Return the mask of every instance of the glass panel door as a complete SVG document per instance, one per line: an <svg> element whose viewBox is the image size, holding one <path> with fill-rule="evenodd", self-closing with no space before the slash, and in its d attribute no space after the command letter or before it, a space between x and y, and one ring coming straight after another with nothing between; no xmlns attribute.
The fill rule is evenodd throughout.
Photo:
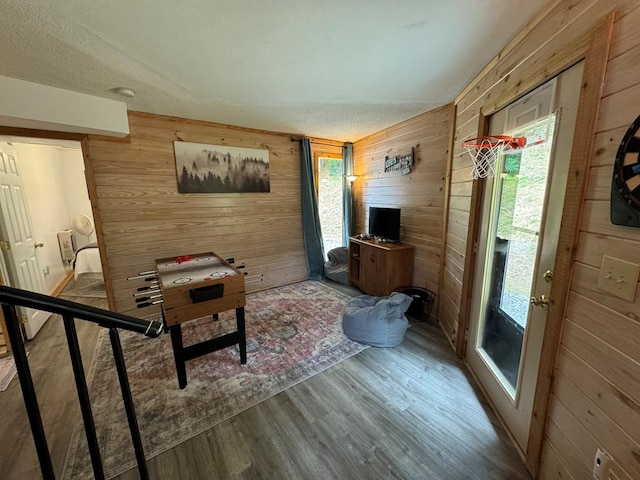
<svg viewBox="0 0 640 480"><path fill-rule="evenodd" d="M488 236L488 245L492 255L487 255L486 279L484 283L488 288L481 327L480 348L497 370L506 390L515 398L524 334L529 317L534 274L536 268L552 145L554 118L553 114L548 120L537 125L536 130L551 127L545 141L534 146L518 150L512 150L500 158L498 168L499 175L494 181L494 193L493 210L490 216L493 220ZM513 132L513 136L520 136L524 132Z"/></svg>
<svg viewBox="0 0 640 480"><path fill-rule="evenodd" d="M473 281L474 285L469 323L469 347L467 351L467 361L490 401L503 420L521 452L526 452L528 441L546 321L545 303L551 295L552 279L570 161L583 74L583 63L578 63L535 91L492 115L489 133L527 137L527 145L524 149L504 152L497 165L498 176L485 181L479 234L477 238L477 258ZM528 302L535 296L535 307Z"/></svg>

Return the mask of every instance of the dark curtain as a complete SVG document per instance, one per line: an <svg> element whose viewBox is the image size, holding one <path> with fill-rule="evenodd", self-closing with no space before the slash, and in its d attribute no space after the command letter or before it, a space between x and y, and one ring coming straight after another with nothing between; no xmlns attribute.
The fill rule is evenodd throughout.
<svg viewBox="0 0 640 480"><path fill-rule="evenodd" d="M342 148L343 166L343 210L344 214L343 225L343 246L348 246L348 238L353 235L355 216L353 197L353 182L347 180L346 176L353 175L353 143L345 143Z"/></svg>
<svg viewBox="0 0 640 480"><path fill-rule="evenodd" d="M307 265L307 275L309 279L315 280L319 280L323 277L324 255L324 251L315 185L315 179L313 162L311 152L311 148L309 139L301 139L301 189L302 205L303 237L304 241Z"/></svg>

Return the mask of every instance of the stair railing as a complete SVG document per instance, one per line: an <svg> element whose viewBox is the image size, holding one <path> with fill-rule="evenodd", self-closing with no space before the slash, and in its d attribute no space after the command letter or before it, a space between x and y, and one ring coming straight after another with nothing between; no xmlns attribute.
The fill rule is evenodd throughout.
<svg viewBox="0 0 640 480"><path fill-rule="evenodd" d="M13 350L13 354L41 470L44 480L55 479L54 472L41 417L36 394L21 334L16 307L26 307L60 315L63 319L78 396L95 479L101 480L105 478L95 427L84 369L74 319L88 321L108 329L115 363L136 458L140 479L145 480L149 477L122 350L118 329L126 330L143 334L149 337L157 337L164 331L162 322L144 320L54 297L6 286L0 286L0 302L6 323L7 331Z"/></svg>

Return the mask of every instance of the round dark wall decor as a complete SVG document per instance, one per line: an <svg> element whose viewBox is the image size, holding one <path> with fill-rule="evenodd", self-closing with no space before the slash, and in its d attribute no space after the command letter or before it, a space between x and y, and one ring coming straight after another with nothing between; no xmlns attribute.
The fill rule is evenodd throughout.
<svg viewBox="0 0 640 480"><path fill-rule="evenodd" d="M611 223L618 225L640 227L640 137L636 136L640 125L640 116L631 125L625 134L616 155L612 179L611 200Z"/></svg>

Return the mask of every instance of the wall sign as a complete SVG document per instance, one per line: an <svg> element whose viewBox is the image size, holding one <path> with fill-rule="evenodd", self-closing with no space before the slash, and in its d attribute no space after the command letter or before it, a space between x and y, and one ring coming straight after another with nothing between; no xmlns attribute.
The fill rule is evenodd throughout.
<svg viewBox="0 0 640 480"><path fill-rule="evenodd" d="M393 171L401 171L402 175L406 175L411 173L411 168L414 163L414 149L412 146L411 153L403 155L387 156L385 158L385 164L384 169L385 173Z"/></svg>

